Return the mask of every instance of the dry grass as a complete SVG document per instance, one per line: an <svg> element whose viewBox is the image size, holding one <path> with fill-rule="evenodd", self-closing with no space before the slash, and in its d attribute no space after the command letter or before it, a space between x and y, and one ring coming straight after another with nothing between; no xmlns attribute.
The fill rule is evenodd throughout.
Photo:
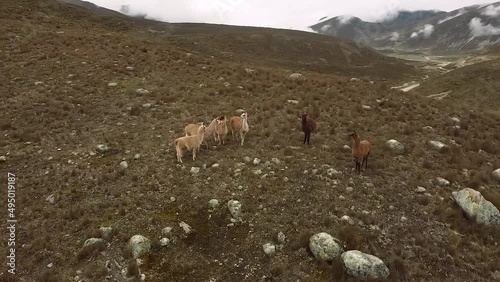
<svg viewBox="0 0 500 282"><path fill-rule="evenodd" d="M488 173L498 166L498 117L437 101L432 103L416 94L403 94L389 88L402 82L391 80L395 72L404 73L405 67L386 69L388 61L380 59L381 68L375 77L373 69L355 72L373 58L372 50L349 63L332 60L338 67L315 65L318 54L336 53L330 47L336 40L323 44L314 36L242 28L232 35L203 25L162 25L138 20L135 25L123 19L94 15L60 4L59 11L45 6L42 14L27 12L19 6L29 6L28 1L8 1L0 13L0 26L8 32L0 37L4 67L5 104L0 105L0 147L9 154L4 166L19 173L23 191L18 197L22 223L17 238L27 246L18 249L26 280L69 281L77 270L83 270L87 280L102 281L105 260L115 259L134 277L138 273L125 246L132 235L142 234L154 240L153 251L140 270L152 281L206 281L213 277L226 281L257 280L268 274L278 281L297 281L307 277L314 281L350 281L338 261L328 266L312 261L307 247L310 236L325 229L345 243L348 249L357 249L379 256L389 265L392 281L422 281L459 279L465 275L475 281L488 281L497 261L498 253L498 231L477 226L465 218L448 198L454 189L468 185L476 187L485 186L484 196L498 206L499 201ZM186 160L184 167L176 164L172 141L181 135L185 122L208 121L221 114L232 115L238 107L249 111L250 131L243 147L231 140L225 146L202 148L197 161ZM368 169L359 176L355 175L351 152L341 147L352 144L346 135L354 129L374 144ZM303 137L297 115L305 107L309 107L318 122L318 131L311 136L311 146L301 146ZM96 236L99 226L113 226L117 231L108 248L82 249L83 239ZM280 230L287 235L288 241L275 258L266 258L261 245L273 239ZM234 197L242 202L246 222L229 228L230 218L225 203ZM263 163L277 157L282 164L242 166L240 176L235 176L236 165L246 156L262 159ZM393 156L384 149L384 141L395 138L409 149L404 156ZM430 151L426 142L437 139L458 145L443 153ZM158 247L161 228L175 226L169 247ZM287 46L309 44L319 52L302 56L299 46L287 53ZM451 112L462 119L460 131L448 131ZM450 179L453 187L436 187L428 181L438 176ZM362 226L343 225L338 219L345 214L363 222ZM207 202L213 198L219 199L222 206L208 217ZM177 225L184 220L197 231L186 237ZM107 144L113 149L104 154L90 154L98 144ZM294 70L303 73L308 79L298 82L286 79ZM433 197L414 194L417 186L424 186ZM201 167L208 166L194 177L188 172L192 166ZM262 56L256 53L266 41L272 45ZM51 193L57 196L53 206L44 201ZM137 95L136 88L150 89L150 94ZM123 159L130 165L126 171L118 168ZM340 174L328 176L327 167L335 168ZM45 269L50 262L56 262L54 271ZM352 76L362 77L358 83L349 82ZM422 130L424 126L433 126L434 132ZM388 99L379 107L375 99ZM289 98L299 100L298 105L288 103ZM462 169L469 169L470 177L462 175ZM247 74L245 68L255 69L257 73ZM352 193L344 192L347 186L355 188ZM257 168L262 170L262 176L252 173ZM364 110L360 105L370 105L372 110ZM117 82L119 86L109 87L108 82ZM221 167L212 169L214 162Z"/></svg>

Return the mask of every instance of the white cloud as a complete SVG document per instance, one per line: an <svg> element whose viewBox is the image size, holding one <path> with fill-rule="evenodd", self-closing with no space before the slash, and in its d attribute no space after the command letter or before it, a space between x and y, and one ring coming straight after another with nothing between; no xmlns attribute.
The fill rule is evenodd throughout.
<svg viewBox="0 0 500 282"><path fill-rule="evenodd" d="M399 34L398 32L394 32L390 34L392 35L391 36L389 40L392 41L397 41L399 38Z"/></svg>
<svg viewBox="0 0 500 282"><path fill-rule="evenodd" d="M328 31L328 28L329 30L332 26L329 24L327 24L323 26L320 28L320 31L324 32Z"/></svg>
<svg viewBox="0 0 500 282"><path fill-rule="evenodd" d="M346 1L316 0L304 1L290 0L164 0L87 0L97 5L114 10L119 11L122 5L128 5L132 14L146 14L147 18L170 22L187 22L210 23L298 29L303 30L308 30L306 27L316 23L318 19L328 15L332 16L346 14L353 15L367 21L380 21L394 17L399 10L415 10L424 9L453 10L475 3L491 3L491 0L444 0L440 1L432 0L368 0Z"/></svg>
<svg viewBox="0 0 500 282"><path fill-rule="evenodd" d="M434 26L430 24L426 24L423 28L411 34L411 38L413 38L422 35L426 39L430 38L434 30Z"/></svg>
<svg viewBox="0 0 500 282"><path fill-rule="evenodd" d="M496 6L490 5L483 10L481 14L484 15L492 17L496 17L500 16L500 5Z"/></svg>
<svg viewBox="0 0 500 282"><path fill-rule="evenodd" d="M344 25L350 22L354 17L351 15L342 15L338 17L338 18L340 25Z"/></svg>
<svg viewBox="0 0 500 282"><path fill-rule="evenodd" d="M470 21L469 26L470 30L474 37L479 37L495 35L500 35L500 27L495 27L490 24L484 25L481 20L480 18L474 18Z"/></svg>
<svg viewBox="0 0 500 282"><path fill-rule="evenodd" d="M439 24L443 23L452 19L460 16L466 13L467 12L463 9L460 9L457 13L456 15L446 17L446 18L439 21L438 20L438 24Z"/></svg>

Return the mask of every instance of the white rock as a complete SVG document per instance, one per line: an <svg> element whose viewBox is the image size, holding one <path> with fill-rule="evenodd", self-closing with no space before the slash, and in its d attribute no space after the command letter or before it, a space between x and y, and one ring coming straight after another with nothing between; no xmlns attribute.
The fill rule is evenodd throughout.
<svg viewBox="0 0 500 282"><path fill-rule="evenodd" d="M290 99L292 100L288 100L286 101L290 104L294 104L295 105L299 104L299 102L300 101L296 100Z"/></svg>
<svg viewBox="0 0 500 282"><path fill-rule="evenodd" d="M152 104L150 103L145 103L141 105L143 106L141 107L146 108L151 108Z"/></svg>
<svg viewBox="0 0 500 282"><path fill-rule="evenodd" d="M200 172L200 168L198 167L191 167L190 172L190 173L194 175L199 173Z"/></svg>
<svg viewBox="0 0 500 282"><path fill-rule="evenodd" d="M208 203L209 208L211 209L215 209L220 205L218 200L216 199L211 199Z"/></svg>
<svg viewBox="0 0 500 282"><path fill-rule="evenodd" d="M100 244L105 244L105 241L101 238L90 238L86 240L83 245L84 248L89 247L91 247Z"/></svg>
<svg viewBox="0 0 500 282"><path fill-rule="evenodd" d="M306 78L301 74L299 73L292 73L289 77L289 79L295 80L304 79Z"/></svg>
<svg viewBox="0 0 500 282"><path fill-rule="evenodd" d="M260 164L261 162L261 160L257 158L256 157L253 161L253 164L256 165Z"/></svg>
<svg viewBox="0 0 500 282"><path fill-rule="evenodd" d="M0 156L0 162L5 162L7 160L6 156Z"/></svg>
<svg viewBox="0 0 500 282"><path fill-rule="evenodd" d="M425 193L426 191L427 190L423 187L419 187L421 186L417 187L416 192L419 193Z"/></svg>
<svg viewBox="0 0 500 282"><path fill-rule="evenodd" d="M99 144L101 145L97 145L96 150L99 153L105 153L109 151L110 149L107 145L103 144Z"/></svg>
<svg viewBox="0 0 500 282"><path fill-rule="evenodd" d="M188 234L192 232L192 227L188 225L188 224L183 221L182 220L179 224L179 225L183 230L186 234Z"/></svg>
<svg viewBox="0 0 500 282"><path fill-rule="evenodd" d="M390 149L394 155L400 155L404 154L405 150L405 146L398 141L393 139L386 141L386 147Z"/></svg>
<svg viewBox="0 0 500 282"><path fill-rule="evenodd" d="M343 215L345 216L342 216L340 220L348 223L352 225L354 225L354 220L348 216L347 215Z"/></svg>
<svg viewBox="0 0 500 282"><path fill-rule="evenodd" d="M460 124L460 122L461 122L459 118L455 117L453 117L449 119L451 120L451 121L456 124Z"/></svg>
<svg viewBox="0 0 500 282"><path fill-rule="evenodd" d="M151 243L149 239L141 235L135 235L130 238L129 243L130 244L128 244L132 252L133 257L136 259L149 252L151 248Z"/></svg>
<svg viewBox="0 0 500 282"><path fill-rule="evenodd" d="M171 235L171 233L173 229L172 227L166 227L162 229L161 233L163 236L167 236Z"/></svg>
<svg viewBox="0 0 500 282"><path fill-rule="evenodd" d="M402 216L400 220L402 221L400 222L405 222L409 220L404 216Z"/></svg>
<svg viewBox="0 0 500 282"><path fill-rule="evenodd" d="M118 85L119 84L115 82L112 82L108 83L109 88L110 87L114 87Z"/></svg>
<svg viewBox="0 0 500 282"><path fill-rule="evenodd" d="M492 172L492 178L496 181L500 183L500 168L497 169Z"/></svg>
<svg viewBox="0 0 500 282"><path fill-rule="evenodd" d="M270 243L267 243L263 245L263 250L265 254L269 256L273 256L276 252L276 246L274 244Z"/></svg>
<svg viewBox="0 0 500 282"><path fill-rule="evenodd" d="M127 66L126 69L126 70L131 71L135 70L133 69L135 68L131 66Z"/></svg>
<svg viewBox="0 0 500 282"><path fill-rule="evenodd" d="M139 94L143 95L145 94L149 94L150 92L149 90L141 88L140 88L136 90L136 93Z"/></svg>
<svg viewBox="0 0 500 282"><path fill-rule="evenodd" d="M279 165L280 163L281 165L281 161L277 158L273 158L270 160L274 163Z"/></svg>
<svg viewBox="0 0 500 282"><path fill-rule="evenodd" d="M113 233L113 228L111 227L100 227L100 229L99 230L102 238L108 241L110 241L112 237Z"/></svg>
<svg viewBox="0 0 500 282"><path fill-rule="evenodd" d="M441 177L437 177L436 179L437 185L442 186L449 186L450 184L451 183L447 180Z"/></svg>
<svg viewBox="0 0 500 282"><path fill-rule="evenodd" d="M341 174L340 172L332 168L329 168L327 171L327 175L331 177L332 176L336 175Z"/></svg>
<svg viewBox="0 0 500 282"><path fill-rule="evenodd" d="M123 169L127 169L128 167L128 163L126 161L122 161L121 163L120 161L120 168Z"/></svg>
<svg viewBox="0 0 500 282"><path fill-rule="evenodd" d="M352 187L347 187L346 190L346 192L350 193L354 191L354 188Z"/></svg>
<svg viewBox="0 0 500 282"><path fill-rule="evenodd" d="M466 188L456 192L452 192L452 196L456 202L462 209L470 219L475 220L477 223L487 225L500 226L500 211L490 202L484 198L480 192L470 188Z"/></svg>
<svg viewBox="0 0 500 282"><path fill-rule="evenodd" d="M246 156L244 158L244 162L247 163L253 162L252 161L252 159L250 157Z"/></svg>
<svg viewBox="0 0 500 282"><path fill-rule="evenodd" d="M389 270L382 260L372 255L366 254L356 250L353 250L345 252L341 255L341 259L344 267L347 273L352 276L359 279L386 279L390 274Z"/></svg>
<svg viewBox="0 0 500 282"><path fill-rule="evenodd" d="M361 80L358 78L354 78L354 77L349 80L352 82L357 82Z"/></svg>
<svg viewBox="0 0 500 282"><path fill-rule="evenodd" d="M343 148L344 151L351 151L351 147L348 145L344 145Z"/></svg>
<svg viewBox="0 0 500 282"><path fill-rule="evenodd" d="M230 200L227 204L229 210L233 218L237 220L241 220L242 216L242 204L238 201L234 200Z"/></svg>
<svg viewBox="0 0 500 282"><path fill-rule="evenodd" d="M253 173L253 174L258 175L260 175L264 172L260 169L256 169L258 170L254 170Z"/></svg>
<svg viewBox="0 0 500 282"><path fill-rule="evenodd" d="M168 238L161 238L160 240L160 244L162 247L166 246L170 243L170 239Z"/></svg>
<svg viewBox="0 0 500 282"><path fill-rule="evenodd" d="M362 105L362 108L365 110L370 110L373 108L371 106L367 105Z"/></svg>
<svg viewBox="0 0 500 282"><path fill-rule="evenodd" d="M286 237L284 233L280 231L277 236L277 239L280 244L284 244L286 241Z"/></svg>
<svg viewBox="0 0 500 282"><path fill-rule="evenodd" d="M212 165L212 168L216 168L220 167L220 164L216 163Z"/></svg>
<svg viewBox="0 0 500 282"><path fill-rule="evenodd" d="M47 200L50 204L54 204L55 202L55 198L54 194L49 195L46 199L46 202Z"/></svg>
<svg viewBox="0 0 500 282"><path fill-rule="evenodd" d="M439 141L429 141L429 145L435 150L440 151L448 147L447 145Z"/></svg>
<svg viewBox="0 0 500 282"><path fill-rule="evenodd" d="M141 155L139 154L135 154L134 157L135 160L137 160L141 158Z"/></svg>
<svg viewBox="0 0 500 282"><path fill-rule="evenodd" d="M343 251L342 247L336 242L337 240L328 233L323 232L314 235L310 237L309 242L309 248L313 254L316 259L324 261L331 261L336 258L340 256Z"/></svg>
<svg viewBox="0 0 500 282"><path fill-rule="evenodd" d="M249 74L252 74L256 72L256 70L248 68L245 68L245 72Z"/></svg>

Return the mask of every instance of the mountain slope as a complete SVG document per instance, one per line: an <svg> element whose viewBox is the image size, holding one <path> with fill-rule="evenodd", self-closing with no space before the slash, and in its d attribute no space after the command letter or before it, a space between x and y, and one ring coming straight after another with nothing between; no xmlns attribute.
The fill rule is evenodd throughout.
<svg viewBox="0 0 500 282"><path fill-rule="evenodd" d="M270 53L239 58L251 49L245 44L232 45L232 56L216 53L227 36L205 25L180 26L175 35L152 28L154 23L91 12L74 6L47 1L4 0L0 12L0 83L2 87L0 109L0 170L16 174L16 258L18 263L15 277L1 270L0 281L140 281L142 273L147 281L352 281L337 259L330 264L316 261L307 247L312 233L329 232L348 250L358 250L380 257L390 269L389 281L469 281L488 282L498 276L500 230L475 224L449 199L452 192L467 186L477 189L499 207L498 185L490 175L500 165L499 121L443 101L432 101L418 95L391 90L394 80L375 73L357 81L337 72L301 71L306 80L291 80L287 61L267 62ZM190 153L184 153L183 164L176 163L174 139L183 136L186 123L209 122L219 115L233 116L240 107L248 111L249 130L243 146L227 135L224 145L217 145L210 136L193 161ZM368 165L361 175L355 174L348 136L354 129L374 144ZM308 146L302 144L303 135L297 115L307 106L319 125ZM151 250L139 260L132 258L128 239L139 234L151 239ZM383 144L394 137L406 147L404 155L393 155ZM234 220L226 204L232 199L242 203L242 221ZM203 38L213 40L205 50L191 36L192 28L201 29ZM450 151L439 152L429 149L429 140L438 140L450 145ZM265 255L262 245L272 242L276 247L274 256ZM458 135L450 121L450 116L461 118ZM447 177L449 186L438 186L435 177ZM99 227L113 227L111 235L101 231ZM7 173L1 173L0 182L7 183ZM7 208L2 208L0 216L7 219ZM184 223L192 227L191 233L183 230ZM219 206L207 204L217 198ZM425 186L425 194L416 189ZM5 267L6 255L0 260Z"/></svg>
<svg viewBox="0 0 500 282"><path fill-rule="evenodd" d="M479 50L500 43L500 2L489 5L464 7L448 13L436 11L422 11L410 12L406 11L400 12L396 18L388 21L377 23L364 22L358 19L346 22L341 17L333 18L311 26L311 28L321 34L336 35L345 38L362 41L374 47L392 47L396 46L413 49L425 49L435 51Z"/></svg>

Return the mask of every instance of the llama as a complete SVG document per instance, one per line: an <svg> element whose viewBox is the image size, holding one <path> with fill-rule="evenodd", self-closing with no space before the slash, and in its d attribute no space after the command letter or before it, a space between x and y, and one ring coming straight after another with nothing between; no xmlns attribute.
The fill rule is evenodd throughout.
<svg viewBox="0 0 500 282"><path fill-rule="evenodd" d="M216 122L219 117L213 119L209 125L206 128L204 137L203 142L207 148L208 149L209 148L208 144L206 140L208 140L207 138L214 134ZM191 136L196 135L199 127L201 123L197 124L189 124L184 128L185 136Z"/></svg>
<svg viewBox="0 0 500 282"><path fill-rule="evenodd" d="M200 146L203 141L205 133L206 127L202 124L201 124L198 129L196 135L180 137L176 139L175 138L174 145L176 149L177 157L178 162L182 163L182 154L184 149L191 150L192 150L193 154L193 162L196 158L196 153L197 149L199 151Z"/></svg>
<svg viewBox="0 0 500 282"><path fill-rule="evenodd" d="M214 138L216 142L218 142L219 145L224 144L224 139L228 132L227 123L227 118L226 116L222 116L217 119L215 127L215 131Z"/></svg>
<svg viewBox="0 0 500 282"><path fill-rule="evenodd" d="M249 130L248 119L248 112L244 112L239 116L240 117L236 116L231 117L230 121L231 127L231 131L233 139L234 140L236 136L234 132L239 133L239 134L241 141L241 146L243 146L245 137Z"/></svg>
<svg viewBox="0 0 500 282"><path fill-rule="evenodd" d="M310 142L310 138L311 134L316 128L316 123L309 113L303 113L301 116L302 131L304 132L304 139L303 144L305 144L307 140L307 143L309 146Z"/></svg>
<svg viewBox="0 0 500 282"><path fill-rule="evenodd" d="M352 153L355 161L356 167L356 172L361 173L361 169L363 165L364 163L365 165L365 169L367 168L368 158L370 154L371 148L371 144L369 141L365 140L360 141L360 138L357 132L354 129L353 133L349 134L349 136L353 138L353 140Z"/></svg>

